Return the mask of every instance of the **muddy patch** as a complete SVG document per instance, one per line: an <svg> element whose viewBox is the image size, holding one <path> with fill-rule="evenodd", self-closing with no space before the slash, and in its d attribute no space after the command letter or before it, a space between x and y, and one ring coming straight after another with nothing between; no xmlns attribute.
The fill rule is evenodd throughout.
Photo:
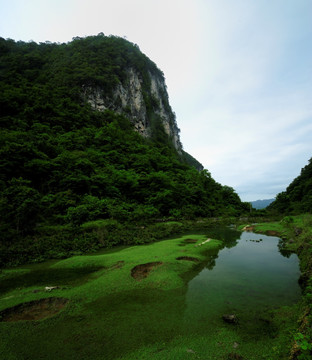
<svg viewBox="0 0 312 360"><path fill-rule="evenodd" d="M51 298L46 298L29 302L23 303L13 307L4 310L0 312L0 321L6 322L25 321L33 321L40 320L51 317L55 315L65 307L69 300L65 298L53 297L49 297Z"/></svg>
<svg viewBox="0 0 312 360"><path fill-rule="evenodd" d="M195 243L199 240L195 239L187 238L189 239L185 239L183 242L187 244L190 244Z"/></svg>
<svg viewBox="0 0 312 360"><path fill-rule="evenodd" d="M131 275L134 279L139 280L141 280L147 277L149 274L154 268L163 264L162 262L150 262L152 263L141 264L134 267L131 271Z"/></svg>
<svg viewBox="0 0 312 360"><path fill-rule="evenodd" d="M280 233L278 231L272 230L267 230L265 233L266 235L271 236L280 237Z"/></svg>
<svg viewBox="0 0 312 360"><path fill-rule="evenodd" d="M184 240L178 245L180 246L184 246L188 244L193 244L197 243L197 241L199 240L195 239L188 238Z"/></svg>
<svg viewBox="0 0 312 360"><path fill-rule="evenodd" d="M199 262L199 259L198 259L194 257L185 256L181 256L181 257L176 258L176 260L184 260L188 261Z"/></svg>

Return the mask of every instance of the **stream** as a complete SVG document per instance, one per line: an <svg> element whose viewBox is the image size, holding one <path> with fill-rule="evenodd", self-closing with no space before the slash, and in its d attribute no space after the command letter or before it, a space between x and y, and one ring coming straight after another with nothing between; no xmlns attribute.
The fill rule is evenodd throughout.
<svg viewBox="0 0 312 360"><path fill-rule="evenodd" d="M215 255L210 255L209 265L203 269L188 283L186 295L186 305L185 318L195 320L203 319L213 321L222 314L240 313L244 316L248 313L256 313L279 306L290 305L294 303L299 299L301 291L298 282L300 274L298 257L294 254L283 255L279 250L279 238L250 232L244 232L240 234L231 230L223 230L221 236L226 246ZM218 238L218 233L213 234Z"/></svg>

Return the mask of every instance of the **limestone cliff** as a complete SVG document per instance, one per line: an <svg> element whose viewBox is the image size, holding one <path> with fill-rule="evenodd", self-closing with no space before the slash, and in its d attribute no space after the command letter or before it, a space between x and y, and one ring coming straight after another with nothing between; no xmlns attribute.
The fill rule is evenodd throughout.
<svg viewBox="0 0 312 360"><path fill-rule="evenodd" d="M119 83L108 94L99 86L95 87L85 86L83 88L84 98L91 106L94 110L103 111L107 109L112 110L127 116L133 124L136 131L137 131L145 137L151 137L153 134L153 123L158 120L158 124L162 125L163 129L179 154L182 154L182 146L179 135L179 129L176 122L175 116L169 104L167 91L164 78L160 71L147 71L143 76L135 67L131 67L126 70L126 75L124 79L119 79Z"/></svg>

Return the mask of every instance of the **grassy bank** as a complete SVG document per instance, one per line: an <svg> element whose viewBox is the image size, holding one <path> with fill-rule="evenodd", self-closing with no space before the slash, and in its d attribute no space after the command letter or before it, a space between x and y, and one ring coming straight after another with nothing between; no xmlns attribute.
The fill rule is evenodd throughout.
<svg viewBox="0 0 312 360"><path fill-rule="evenodd" d="M88 359L113 359L119 357L127 358L127 354L142 348L159 347L161 342L170 343L173 339L173 328L183 311L186 278L192 275L192 268L205 260L207 251L216 250L223 244L217 240L212 240L196 247L208 238L202 235L193 235L170 240L158 242L148 245L128 247L104 252L96 255L76 256L63 260L2 270L1 279L0 310L11 308L21 303L27 303L52 296L69 300L67 306L55 316L37 321L0 322L0 329L1 338L0 353L4 359ZM51 291L45 291L46 286L57 287ZM2 320L6 320L7 313L2 313ZM156 311L151 315L151 305ZM145 269L139 266L143 264L148 264ZM26 316L33 316L31 309Z"/></svg>

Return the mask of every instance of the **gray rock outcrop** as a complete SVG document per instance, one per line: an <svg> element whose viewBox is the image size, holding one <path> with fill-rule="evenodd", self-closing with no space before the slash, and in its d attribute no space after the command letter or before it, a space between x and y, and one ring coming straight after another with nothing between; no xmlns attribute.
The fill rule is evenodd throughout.
<svg viewBox="0 0 312 360"><path fill-rule="evenodd" d="M88 102L94 110L100 111L111 110L115 111L128 117L133 124L135 130L145 137L150 137L152 134L152 122L155 116L159 118L165 132L173 144L178 153L182 153L182 145L180 140L179 131L174 114L169 104L167 91L165 82L162 76L148 72L149 80L149 85L147 89L140 72L133 68L128 68L126 80L118 84L111 93L107 94L104 90L99 87L83 87L83 92L84 100ZM149 111L152 105L153 111Z"/></svg>

